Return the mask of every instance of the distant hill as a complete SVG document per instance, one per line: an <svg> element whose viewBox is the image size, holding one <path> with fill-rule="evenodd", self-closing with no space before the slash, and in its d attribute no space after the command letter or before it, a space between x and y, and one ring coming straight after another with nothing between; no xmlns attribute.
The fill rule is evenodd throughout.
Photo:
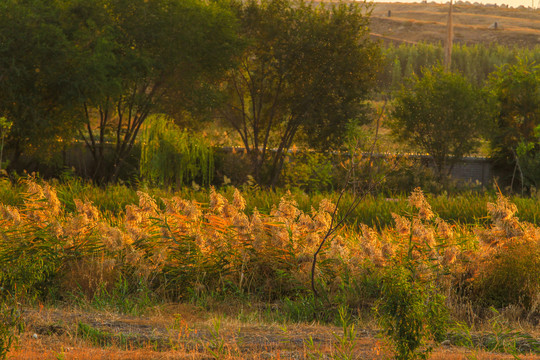
<svg viewBox="0 0 540 360"><path fill-rule="evenodd" d="M532 47L540 44L540 10L522 7L518 8L510 8L503 6L474 4L458 1L453 10L454 36L454 42L463 44L496 43L513 46ZM428 42L433 43L444 43L446 36L446 27L448 12L448 5L432 3L376 3L372 15L371 28L372 36L387 42L402 43ZM496 30L492 25L497 22Z"/></svg>

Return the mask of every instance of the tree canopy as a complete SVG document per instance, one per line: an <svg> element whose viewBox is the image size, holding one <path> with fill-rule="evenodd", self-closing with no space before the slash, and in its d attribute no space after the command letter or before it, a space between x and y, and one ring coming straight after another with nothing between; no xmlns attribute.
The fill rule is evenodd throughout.
<svg viewBox="0 0 540 360"><path fill-rule="evenodd" d="M515 64L506 64L490 75L490 88L498 101L497 116L497 126L492 141L493 147L496 153L513 158L512 153L521 141L535 141L535 129L540 123L540 66L521 57Z"/></svg>
<svg viewBox="0 0 540 360"><path fill-rule="evenodd" d="M76 107L81 98L81 91L87 79L79 69L80 64L76 46L71 40L70 29L63 28L61 3L54 1L48 2L33 0L7 0L0 3L0 116L4 116L14 123L10 135L12 146L18 154L23 149L28 152L34 152L45 144L50 145L51 140L69 136L76 127L74 123Z"/></svg>
<svg viewBox="0 0 540 360"><path fill-rule="evenodd" d="M414 75L408 87L403 86L395 99L394 107L391 114L392 119L391 125L394 135L414 148L420 149L432 156L439 177L449 174L454 164L460 159L471 152L478 146L480 137L484 135L488 125L493 117L490 108L490 98L486 92L472 85L469 81L459 74L445 71L441 65L430 69L425 69L421 77Z"/></svg>
<svg viewBox="0 0 540 360"><path fill-rule="evenodd" d="M491 143L497 166L512 175L511 185L516 174L519 169L521 182L525 186L532 185L537 186L539 180L538 171L540 144L538 140L538 127L540 123L540 66L535 63L524 58L518 58L518 62L511 64L506 64L490 75L489 82L490 88L497 100L496 117L496 125L492 133Z"/></svg>
<svg viewBox="0 0 540 360"><path fill-rule="evenodd" d="M206 3L196 0L134 0L96 0L94 5L106 9L109 25L104 26L105 31L97 32L96 45L107 39L107 32L112 34L112 51L107 54L114 60L111 66L99 67L106 79L102 93L84 103L87 127L84 137L98 164L95 173L96 178L104 178L103 168L111 166L115 169L111 175L107 169L108 175L115 179L124 160L133 148L138 132L150 113L169 111L166 105L172 102L187 104L202 84L210 83L232 65L233 56L240 45L236 31L233 14L215 3ZM111 135L115 147L112 163L104 164L103 147L107 133ZM92 116L99 116L98 134L93 134Z"/></svg>
<svg viewBox="0 0 540 360"><path fill-rule="evenodd" d="M0 116L7 116L14 124L11 135L19 148L27 150L41 141L50 145L50 138L69 139L76 129L83 138L95 159L94 179L115 179L126 156L132 149L139 130L150 113L169 112L201 103L200 99L233 63L234 56L241 45L237 32L235 15L217 2L206 2L198 0L79 0L70 1L7 0L0 5ZM106 142L113 143L113 153L106 163L105 148Z"/></svg>
<svg viewBox="0 0 540 360"><path fill-rule="evenodd" d="M229 95L227 103L221 110L221 115L239 134L251 159L255 178L260 182L275 184L283 165L284 154L302 132L307 146L328 150L332 145L339 144L349 122L361 118L365 110L365 101L373 85L380 55L379 48L369 38L368 26L371 7L364 3L322 4L318 6L301 1L275 0L251 1L235 4L243 36L247 39L248 45L240 59L240 66L231 72L225 85Z"/></svg>

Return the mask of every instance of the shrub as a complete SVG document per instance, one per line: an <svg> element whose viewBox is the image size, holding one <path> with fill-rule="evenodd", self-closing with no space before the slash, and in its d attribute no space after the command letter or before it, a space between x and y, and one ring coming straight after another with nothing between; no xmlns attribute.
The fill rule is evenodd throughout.
<svg viewBox="0 0 540 360"><path fill-rule="evenodd" d="M537 228L531 224L520 221L515 215L517 211L517 206L509 201L500 194L496 203L488 203L488 209L493 223L491 228L477 232L482 243L483 249L478 262L473 287L476 296L487 305L491 305L499 308L510 305L521 305L526 311L539 314L540 296L540 234Z"/></svg>
<svg viewBox="0 0 540 360"><path fill-rule="evenodd" d="M502 248L487 261L478 277L476 288L477 294L482 302L487 306L493 306L500 309L512 305L518 305L531 315L535 314L540 316L540 242L521 242L523 243L511 244Z"/></svg>
<svg viewBox="0 0 540 360"><path fill-rule="evenodd" d="M394 348L396 355L396 359L403 360L416 359L426 359L432 349L429 341L441 342L446 334L448 311L445 305L445 296L441 295L440 281L442 270L441 246L437 243L436 234L433 230L431 222L435 215L420 190L416 189L409 198L409 202L416 210L408 222L402 217L395 215L397 231L408 237L408 243L402 243L395 256L392 264L383 270L384 274L381 297L375 308L380 323Z"/></svg>
<svg viewBox="0 0 540 360"><path fill-rule="evenodd" d="M418 359L426 359L431 351L431 347L427 345L427 341L432 340L439 342L443 340L446 332L447 311L444 304L445 297L438 293L437 289L432 285L418 280L410 269L402 267L395 267L388 271L383 283L382 296L378 302L376 308L380 323L395 349L397 359L403 360Z"/></svg>

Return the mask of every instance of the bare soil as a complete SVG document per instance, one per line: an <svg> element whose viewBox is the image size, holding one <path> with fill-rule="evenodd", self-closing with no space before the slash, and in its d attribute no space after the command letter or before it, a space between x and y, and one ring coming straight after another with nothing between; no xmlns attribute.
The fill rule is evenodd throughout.
<svg viewBox="0 0 540 360"><path fill-rule="evenodd" d="M534 10L530 8L511 8L480 5L458 4L453 8L454 42L463 44L494 43L511 46L532 47L540 44L540 10ZM419 42L444 43L447 32L448 5L432 3L376 3L371 18L371 31L374 38L396 43L414 43ZM490 29L491 24L498 22L497 29Z"/></svg>
<svg viewBox="0 0 540 360"><path fill-rule="evenodd" d="M113 313L84 310L51 308L26 309L23 313L26 324L26 329L17 346L9 355L7 359L105 359L109 360L124 359L303 359L332 359L339 348L335 338L342 334L339 327L316 324L289 324L265 323L252 320L247 322L205 311L192 305L172 305L158 307L147 316L132 316ZM391 359L391 354L385 344L377 335L377 331L368 328L358 330L354 353L357 359ZM476 351L447 344L436 349L430 359L463 359L472 357L480 359L512 359L511 355ZM527 360L540 359L536 354L520 357ZM81 326L93 329L95 334L83 333Z"/></svg>

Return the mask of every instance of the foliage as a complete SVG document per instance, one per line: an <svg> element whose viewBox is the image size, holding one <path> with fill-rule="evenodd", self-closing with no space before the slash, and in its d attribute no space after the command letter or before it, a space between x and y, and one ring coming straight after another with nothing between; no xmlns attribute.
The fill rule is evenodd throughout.
<svg viewBox="0 0 540 360"><path fill-rule="evenodd" d="M3 90L0 96L0 114L14 123L10 138L10 144L16 155L35 152L43 145L47 147L61 147L70 142L76 132L83 138L94 159L94 180L115 180L135 142L139 131L149 114L166 111L175 115L211 105L216 101L215 79L220 77L233 63L232 57L240 46L236 32L234 15L216 2L204 2L197 0L179 0L134 1L118 0L64 1L10 0L2 2L0 10L0 85ZM113 155L109 164L107 151Z"/></svg>
<svg viewBox="0 0 540 360"><path fill-rule="evenodd" d="M23 152L42 156L48 153L48 149L60 146L56 139L72 137L78 121L74 110L80 99L79 95L86 79L80 71L80 59L76 55L76 46L70 39L74 34L64 27L63 21L64 15L58 1L51 1L23 0L25 1L7 0L0 3L0 89L0 115L13 124L9 138L9 145L14 153L14 161Z"/></svg>
<svg viewBox="0 0 540 360"><path fill-rule="evenodd" d="M83 322L79 322L77 328L77 335L86 340L87 340L96 346L110 346L114 344L122 346L128 345L128 337L123 334L116 335L96 328Z"/></svg>
<svg viewBox="0 0 540 360"><path fill-rule="evenodd" d="M142 178L152 184L167 186L174 185L178 188L184 185L190 185L195 182L208 186L211 182L214 171L214 155L211 147L205 139L181 130L173 123L171 119L161 115L157 115L148 120L148 124L143 130L141 138L142 150L140 166Z"/></svg>
<svg viewBox="0 0 540 360"><path fill-rule="evenodd" d="M424 70L422 79L415 75L409 88L403 87L396 97L392 115L393 120L391 124L393 133L401 140L406 142L411 146L416 146L431 155L435 164L437 174L439 178L449 174L454 164L477 147L479 138L484 134L491 118L489 101L486 101L486 94L469 83L463 76L447 72L440 66L428 70Z"/></svg>
<svg viewBox="0 0 540 360"><path fill-rule="evenodd" d="M445 305L445 296L442 295L440 287L441 265L435 258L438 251L442 250L429 228L429 222L434 215L421 192L417 188L408 200L416 209L417 213L411 216L408 223L396 216L397 226L403 226L402 233L409 238L408 244L396 256L394 264L387 268L383 281L381 298L376 305L376 311L380 323L395 349L397 359L426 359L433 348L427 342L433 340L440 343L445 337L448 318L448 311Z"/></svg>
<svg viewBox="0 0 540 360"><path fill-rule="evenodd" d="M364 112L363 102L372 86L379 56L378 49L367 36L370 7L357 3L323 4L319 6L301 1L270 0L261 2L251 1L236 4L235 9L240 20L242 34L249 44L240 59L241 65L229 74L226 86L229 95L227 103L221 110L221 115L239 134L252 162L253 175L257 181L276 186L283 165L286 152L301 133L305 133L307 144L312 147L327 150L334 144L339 144L349 122L360 118Z"/></svg>
<svg viewBox="0 0 540 360"><path fill-rule="evenodd" d="M540 66L526 59L520 58L516 64L505 64L490 76L490 86L498 101L497 120L497 126L492 135L491 144L495 158L510 171L507 165L513 165L513 171L519 170L522 175L523 186L538 181L536 172L534 168L536 155L539 150L535 130L540 124ZM524 166L520 168L522 162Z"/></svg>
<svg viewBox="0 0 540 360"><path fill-rule="evenodd" d="M377 306L377 312L383 328L395 347L396 359L406 360L411 359L426 359L432 347L423 348L426 344L426 340L436 339L440 341L445 334L444 318L438 318L446 312L444 305L444 297L438 294L427 284L420 284L413 279L413 275L401 267L386 276L382 291L384 295Z"/></svg>
<svg viewBox="0 0 540 360"><path fill-rule="evenodd" d="M480 234L482 240L489 245L489 251L485 256L490 256L490 260L480 266L478 273L478 279L473 290L480 301L486 305L502 308L512 305L517 306L530 316L536 313L540 313L539 303L540 295L540 278L539 274L540 262L540 243L529 239L536 237L535 228L527 223L520 223L515 215L517 207L500 196L496 204L489 204L488 207L493 223L491 231Z"/></svg>
<svg viewBox="0 0 540 360"><path fill-rule="evenodd" d="M484 86L489 77L497 68L506 64L516 64L519 58L526 58L536 61L540 60L540 47L528 48L510 47L494 43L488 44L454 44L452 51L452 59L451 70L461 74L476 86ZM399 89L403 82L413 74L420 76L423 68L430 68L444 61L444 50L441 44L420 43L412 45L403 43L398 46L390 44L383 50L384 58L383 69L380 73L378 78L380 90L386 93Z"/></svg>
<svg viewBox="0 0 540 360"><path fill-rule="evenodd" d="M493 227L474 222L467 226L452 225L439 218L431 218L426 199L415 192L408 203L422 205L412 218L395 215L407 206L403 201L388 201L366 198L368 208L376 216L378 211L391 212L392 224L378 229L359 223L337 229L334 239L323 247L316 269L317 278L325 290L323 299L309 296L311 262L314 252L328 228L334 204L321 196L312 199L298 191L295 195L240 191L231 187L221 194L213 189L204 193L191 190L173 193L154 190L153 196L139 190L134 204L127 202L131 196L121 187L112 188L111 198L124 198L124 211L112 212L107 202L102 211L85 196L103 200L102 190L74 184L81 192L28 180L21 187L26 188L22 202L0 205L0 230L3 234L0 249L0 286L9 291L17 290L26 302L60 300L97 308L139 314L156 303L181 299L201 299L207 302L218 299L277 300L283 321L314 318L326 322L337 318L336 310L340 304L360 311L371 308L378 298L387 302L385 311L391 322L406 303L419 311L407 315L411 324L419 324L413 315L424 314L426 322L402 334L405 346L412 346L433 335L434 329L442 325L441 294L451 294L454 302L475 301L476 306L511 306L522 309L522 319L535 319L537 313L539 267L535 262L539 239L537 226L518 222L513 216L516 209L507 199L494 202L486 196ZM452 205L445 196L428 199L446 212L456 212L467 206L477 206L473 197L457 199ZM513 285L512 276L528 279L519 287ZM257 197L260 210L246 204ZM489 277L502 284L496 292Z"/></svg>
<svg viewBox="0 0 540 360"><path fill-rule="evenodd" d="M515 153L516 167L519 167L520 176L519 178L522 183L522 189L525 187L531 190L536 189L540 186L540 152L537 150L540 145L540 124L535 129L534 133L537 140L533 141L521 141L517 146ZM513 175L515 177L515 170Z"/></svg>
<svg viewBox="0 0 540 360"><path fill-rule="evenodd" d="M91 11L77 12L82 16L78 19L82 24L97 23L96 28L83 28L91 33L91 39L84 49L96 67L100 77L92 76L93 80L99 81L100 94L88 97L84 105L84 110L87 132L84 138L94 157L96 167L94 180L116 180L121 166L133 147L139 131L149 115L160 110L178 114L179 110L172 110L167 104L185 104L184 110L189 107L190 94L200 94L232 64L232 57L239 45L235 29L233 15L215 2L163 0L156 1L96 0L83 7L89 7ZM106 141L112 141L114 157L112 164L105 164L104 148ZM90 15L101 14L97 9L107 7L107 17L104 22L98 22ZM94 135L96 117L98 121L97 130L98 134ZM102 49L105 42L105 53L97 52ZM112 174L106 167L112 167Z"/></svg>
<svg viewBox="0 0 540 360"><path fill-rule="evenodd" d="M1 137L0 144L0 173L5 166L3 162L4 143L10 131L13 124L13 122L9 121L4 117L0 117L0 139Z"/></svg>
<svg viewBox="0 0 540 360"><path fill-rule="evenodd" d="M330 157L324 156L324 154L313 152L306 152L302 154L291 154L287 155L284 166L282 178L282 183L287 185L287 187L297 187L308 192L323 191L331 189L335 181L335 169Z"/></svg>

